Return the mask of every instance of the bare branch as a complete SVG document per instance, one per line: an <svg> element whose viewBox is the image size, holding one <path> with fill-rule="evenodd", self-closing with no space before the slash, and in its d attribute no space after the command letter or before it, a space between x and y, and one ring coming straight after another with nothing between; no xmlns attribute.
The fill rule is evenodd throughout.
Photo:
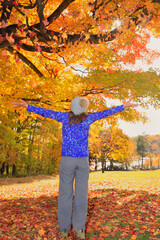
<svg viewBox="0 0 160 240"><path fill-rule="evenodd" d="M67 62L64 57L59 55L63 60L67 67L69 66L69 67L75 71L83 73L87 73L87 71L79 69L76 68L67 64Z"/></svg>

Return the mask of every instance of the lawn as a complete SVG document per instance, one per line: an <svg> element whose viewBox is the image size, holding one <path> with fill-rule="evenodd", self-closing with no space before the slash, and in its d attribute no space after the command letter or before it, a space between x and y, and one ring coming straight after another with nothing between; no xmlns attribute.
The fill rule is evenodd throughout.
<svg viewBox="0 0 160 240"><path fill-rule="evenodd" d="M98 240L102 239L110 240L114 239L118 240L122 239L127 240L127 239L148 240L160 239L160 169L153 171L142 171L106 172L102 174L101 172L91 172L89 182L89 193L88 212L86 230L86 239ZM6 239L17 240L23 239L30 240L56 240L58 235L57 213L58 191L58 176L39 176L33 177L13 179L0 179L0 209L1 213L0 220L0 240L8 240ZM75 239L73 230L68 239Z"/></svg>

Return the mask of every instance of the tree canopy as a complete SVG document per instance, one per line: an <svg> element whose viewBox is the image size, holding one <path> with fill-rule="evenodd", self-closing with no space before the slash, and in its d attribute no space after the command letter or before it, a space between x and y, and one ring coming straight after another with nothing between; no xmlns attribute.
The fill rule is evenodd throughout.
<svg viewBox="0 0 160 240"><path fill-rule="evenodd" d="M5 49L15 55L32 68L40 77L46 73L38 67L38 61L34 63L33 59L33 53L35 53L35 57L40 56L44 58L48 58L54 61L62 61L67 64L79 62L79 58L81 55L81 61L86 62L88 56L94 56L93 52L96 47L97 52L105 50L110 56L110 60L116 57L119 61L128 62L134 62L136 58L150 52L146 48L146 43L149 38L149 33L143 30L148 30L157 36L159 33L159 16L160 12L159 8L160 0L129 1L99 0L89 1L85 0L81 1L67 0L62 1L40 0L32 1L25 0L21 1L7 0L1 0L1 16L0 20L1 24L0 33L0 48ZM120 54L115 54L121 49ZM36 54L38 51L39 55Z"/></svg>
<svg viewBox="0 0 160 240"><path fill-rule="evenodd" d="M160 78L153 70L145 73L126 71L122 70L122 64L134 64L137 59L141 59L148 63L158 57L160 53L148 49L146 45L149 41L151 33L156 37L159 37L160 15L160 0L129 1L99 0L89 1L85 0L79 1L68 0L60 1L43 0L31 1L25 0L21 1L7 0L0 0L0 44L1 60L0 69L1 73L0 92L2 107L1 112L6 111L6 108L10 109L9 100L13 100L22 98L30 103L40 103L41 106L56 108L60 110L68 110L73 97L79 95L88 96L91 101L91 109L104 108L105 104L104 97L124 99L130 98L141 103L144 98L149 98L147 104L153 104L157 106L160 98L159 93ZM136 115L134 110L133 119L138 119L140 115ZM93 96L98 96L96 105Z"/></svg>
<svg viewBox="0 0 160 240"><path fill-rule="evenodd" d="M160 21L159 16L160 12L159 8L160 0L131 1L123 0L95 0L91 1L85 0L80 1L70 0L58 1L46 0L39 0L31 1L25 0L21 1L15 0L1 0L1 16L0 20L1 24L0 33L0 48L5 49L16 56L24 62L41 77L46 74L47 68L42 69L38 66L38 62L43 58L60 63L63 62L68 65L79 63L79 59L81 56L81 62L87 63L88 57L90 64L95 56L94 51L98 53L105 51L110 58L107 62L112 62L114 58L124 62L134 62L135 58L144 56L146 53L153 56L146 48L146 44L149 38L149 33L143 30L147 30L158 36ZM57 69L54 74L59 70ZM119 54L119 49L121 50Z"/></svg>

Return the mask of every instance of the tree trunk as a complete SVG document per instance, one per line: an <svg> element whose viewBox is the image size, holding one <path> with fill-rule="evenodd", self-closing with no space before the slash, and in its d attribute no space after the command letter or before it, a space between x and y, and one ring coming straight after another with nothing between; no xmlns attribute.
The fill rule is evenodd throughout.
<svg viewBox="0 0 160 240"><path fill-rule="evenodd" d="M110 163L110 169L112 172L113 168L113 160L111 158Z"/></svg>
<svg viewBox="0 0 160 240"><path fill-rule="evenodd" d="M142 163L141 167L143 170L143 155L142 158Z"/></svg>
<svg viewBox="0 0 160 240"><path fill-rule="evenodd" d="M150 157L150 169L152 169L152 157Z"/></svg>
<svg viewBox="0 0 160 240"><path fill-rule="evenodd" d="M33 146L35 131L35 129L34 127L32 134L31 133L29 137L28 152L28 158L27 169L27 173L29 176L30 166L32 156ZM34 121L37 123L37 120ZM31 126L32 128L32 125Z"/></svg>
<svg viewBox="0 0 160 240"><path fill-rule="evenodd" d="M16 174L16 165L14 163L12 166L12 176L15 176Z"/></svg>
<svg viewBox="0 0 160 240"><path fill-rule="evenodd" d="M31 174L30 173L30 167L31 166L27 165L27 175Z"/></svg>
<svg viewBox="0 0 160 240"><path fill-rule="evenodd" d="M128 169L128 163L125 163L125 167L127 171Z"/></svg>
<svg viewBox="0 0 160 240"><path fill-rule="evenodd" d="M104 161L104 168L106 171L106 158Z"/></svg>
<svg viewBox="0 0 160 240"><path fill-rule="evenodd" d="M101 157L102 169L102 173L104 173L105 169L104 165L105 163L105 155L102 151Z"/></svg>
<svg viewBox="0 0 160 240"><path fill-rule="evenodd" d="M6 167L6 175L9 175L9 164L7 164Z"/></svg>
<svg viewBox="0 0 160 240"><path fill-rule="evenodd" d="M5 162L2 163L2 168L0 169L1 175L4 175L5 169Z"/></svg>
<svg viewBox="0 0 160 240"><path fill-rule="evenodd" d="M140 159L138 157L138 169L140 169Z"/></svg>
<svg viewBox="0 0 160 240"><path fill-rule="evenodd" d="M95 157L95 171L97 171L97 157Z"/></svg>

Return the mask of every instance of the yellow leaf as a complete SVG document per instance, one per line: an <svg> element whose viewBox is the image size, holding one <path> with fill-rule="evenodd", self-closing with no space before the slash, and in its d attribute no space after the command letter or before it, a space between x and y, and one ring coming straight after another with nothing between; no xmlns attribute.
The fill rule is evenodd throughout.
<svg viewBox="0 0 160 240"><path fill-rule="evenodd" d="M45 233L44 229L42 227L40 231L39 229L39 232L38 232L40 236L44 235Z"/></svg>
<svg viewBox="0 0 160 240"><path fill-rule="evenodd" d="M85 34L85 40L88 40L90 38L90 34Z"/></svg>
<svg viewBox="0 0 160 240"><path fill-rule="evenodd" d="M63 33L62 36L62 38L66 39L68 37L66 33Z"/></svg>
<svg viewBox="0 0 160 240"><path fill-rule="evenodd" d="M135 240L137 237L136 235L132 235L131 240Z"/></svg>

